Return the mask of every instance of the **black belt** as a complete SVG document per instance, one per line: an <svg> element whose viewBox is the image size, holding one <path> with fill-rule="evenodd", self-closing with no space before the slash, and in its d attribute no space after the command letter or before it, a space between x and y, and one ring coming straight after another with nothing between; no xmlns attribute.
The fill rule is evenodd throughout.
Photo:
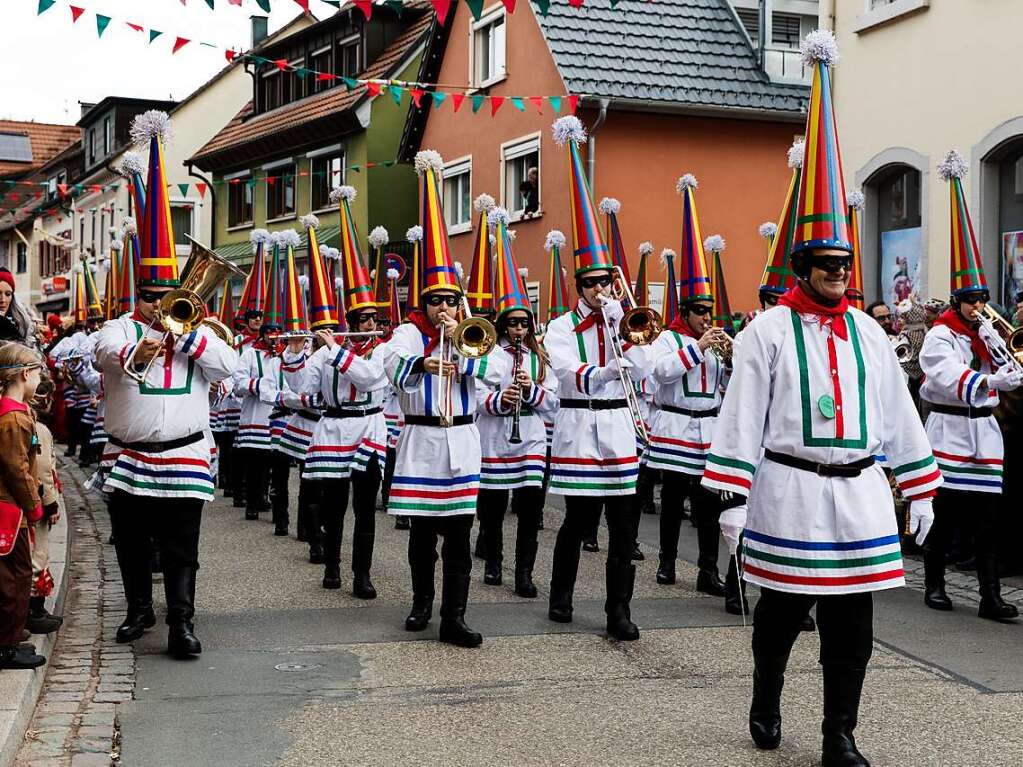
<svg viewBox="0 0 1023 767"><path fill-rule="evenodd" d="M714 417L718 415L719 410L717 407L707 410L695 410L663 404L655 404L654 407L664 411L696 418Z"/></svg>
<svg viewBox="0 0 1023 767"><path fill-rule="evenodd" d="M560 403L560 407L566 409L610 410L628 408L628 402L624 399L563 399Z"/></svg>
<svg viewBox="0 0 1023 767"><path fill-rule="evenodd" d="M780 464L828 477L854 477L859 476L861 472L875 464L875 460L872 456L847 464L823 464L768 450L765 450L765 457Z"/></svg>
<svg viewBox="0 0 1023 767"><path fill-rule="evenodd" d="M960 416L973 419L984 418L993 415L994 409L989 407L963 407L947 405L930 404L930 411L943 414Z"/></svg>
<svg viewBox="0 0 1023 767"><path fill-rule="evenodd" d="M329 418L359 418L371 416L383 412L381 406L366 409L352 408L329 407L324 410L323 416Z"/></svg>
<svg viewBox="0 0 1023 767"><path fill-rule="evenodd" d="M418 425L438 427L443 427L440 418L436 416L414 415L406 415L404 421L406 425ZM455 426L468 425L474 423L474 416L467 415L455 416L451 418L451 426Z"/></svg>
<svg viewBox="0 0 1023 767"><path fill-rule="evenodd" d="M293 410L284 408L286 409L276 409L271 412L269 416L269 420L278 420L284 417L287 417L293 414L295 412Z"/></svg>
<svg viewBox="0 0 1023 767"><path fill-rule="evenodd" d="M317 422L322 419L320 413L306 410L298 410L297 414L306 419L312 421Z"/></svg>
<svg viewBox="0 0 1023 767"><path fill-rule="evenodd" d="M193 444L205 438L204 432L200 431L180 438L165 441L147 442L125 442L111 435L108 439L110 443L120 448L149 453L159 453Z"/></svg>

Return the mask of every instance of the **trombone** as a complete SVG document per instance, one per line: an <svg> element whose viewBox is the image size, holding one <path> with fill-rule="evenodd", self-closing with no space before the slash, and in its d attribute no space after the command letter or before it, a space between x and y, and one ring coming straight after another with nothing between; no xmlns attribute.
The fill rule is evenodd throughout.
<svg viewBox="0 0 1023 767"><path fill-rule="evenodd" d="M613 268L614 276L610 287L611 297L620 302L628 301L630 307L624 314L617 328L613 327L602 307L602 315L611 339L611 348L619 373L619 378L637 437L645 444L650 441L639 404L638 397L634 382L628 370L622 366L624 351L622 347L622 338L632 345L641 346L651 344L663 330L663 321L661 315L654 309L644 306L638 306L634 295L620 267L616 265ZM602 305L606 306L611 300L601 296Z"/></svg>
<svg viewBox="0 0 1023 767"><path fill-rule="evenodd" d="M228 276L245 277L245 273L233 264L221 257L186 234L192 245L192 251L181 275L181 286L166 293L162 298L142 338L148 338L148 333L158 321L166 329L160 341L161 345L165 344L169 337L188 334L203 325L229 345L234 345L234 337L230 329L216 318L207 317L206 304ZM127 376L142 386L145 382L159 354L154 354L141 370L136 370L134 362L140 343L135 345L123 365Z"/></svg>
<svg viewBox="0 0 1023 767"><path fill-rule="evenodd" d="M484 356L492 350L498 341L495 325L483 317L473 317L465 293L460 291L461 309L466 318L459 322L446 345L446 327L442 324L440 328L438 355L443 363L453 364L455 352L462 357L474 359ZM443 377L439 418L442 426L447 427L452 425L452 408L451 397L454 375Z"/></svg>
<svg viewBox="0 0 1023 767"><path fill-rule="evenodd" d="M1023 372L1023 328L1014 328L1009 321L987 303L977 315L976 319L990 331L987 337L982 336L994 362L1000 367L1011 365L1015 370Z"/></svg>

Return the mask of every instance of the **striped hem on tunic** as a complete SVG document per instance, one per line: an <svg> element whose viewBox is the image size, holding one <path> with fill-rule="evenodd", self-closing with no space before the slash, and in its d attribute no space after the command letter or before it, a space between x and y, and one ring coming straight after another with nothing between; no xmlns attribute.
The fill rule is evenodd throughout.
<svg viewBox="0 0 1023 767"><path fill-rule="evenodd" d="M388 506L388 514L435 516L445 516L465 514L475 514L480 476L476 474L444 478L403 476L397 475L393 477Z"/></svg>
<svg viewBox="0 0 1023 767"><path fill-rule="evenodd" d="M653 468L695 475L703 475L710 447L710 443L700 443L650 434L649 442L643 455L643 464Z"/></svg>
<svg viewBox="0 0 1023 767"><path fill-rule="evenodd" d="M179 450L172 450L157 454L145 453L129 449L121 450L111 468L103 489L108 492L115 489L120 489L134 495L145 495L163 497L186 497L209 501L214 498L214 486L209 457L195 458L195 448L191 445ZM208 453L209 448L202 444L203 453Z"/></svg>
<svg viewBox="0 0 1023 767"><path fill-rule="evenodd" d="M635 493L639 466L638 456L628 456L619 458L593 459L551 455L550 467L550 492L559 495L586 495L590 496L629 495Z"/></svg>
<svg viewBox="0 0 1023 767"><path fill-rule="evenodd" d="M499 457L483 457L481 465L480 486L491 489L513 489L523 487L541 487L546 467L545 454L527 454L521 456Z"/></svg>

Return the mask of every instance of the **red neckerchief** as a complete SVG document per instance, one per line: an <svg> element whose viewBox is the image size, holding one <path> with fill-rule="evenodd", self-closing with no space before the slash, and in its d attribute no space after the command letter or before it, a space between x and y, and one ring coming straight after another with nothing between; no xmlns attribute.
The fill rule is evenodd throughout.
<svg viewBox="0 0 1023 767"><path fill-rule="evenodd" d="M238 343L239 346L243 346L251 343L255 343L257 339L257 334L250 332L246 332L242 334L240 339Z"/></svg>
<svg viewBox="0 0 1023 767"><path fill-rule="evenodd" d="M574 329L575 333L583 333L598 322L598 313L602 320L602 314L599 309L593 309L580 298L577 304L577 308L585 307L590 310L589 315L582 319Z"/></svg>
<svg viewBox="0 0 1023 767"><path fill-rule="evenodd" d="M137 305L131 316L131 319L140 323L148 326L151 321L142 315L138 306ZM156 320L151 327L158 332L164 332L164 328L160 322Z"/></svg>
<svg viewBox="0 0 1023 767"><path fill-rule="evenodd" d="M378 338L370 338L362 343L354 343L351 350L358 356L363 357L367 355L378 343Z"/></svg>
<svg viewBox="0 0 1023 767"><path fill-rule="evenodd" d="M19 412L24 412L28 410L28 406L24 403L9 397L3 397L0 401L0 416L6 415L7 413L16 411Z"/></svg>
<svg viewBox="0 0 1023 767"><path fill-rule="evenodd" d="M424 348L424 356L429 356L434 349L438 345L440 338L440 332L438 327L435 327L431 324L422 310L416 309L410 312L407 319L425 336L429 339Z"/></svg>
<svg viewBox="0 0 1023 767"><path fill-rule="evenodd" d="M807 314L816 316L822 329L830 325L834 333L843 340L848 340L848 329L845 316L849 307L848 300L844 295L835 306L826 306L819 303L809 296L801 286L797 284L780 297L779 304L785 306L802 315Z"/></svg>
<svg viewBox="0 0 1023 767"><path fill-rule="evenodd" d="M672 322L668 325L667 330L676 332L678 333L698 340L699 336L697 336L683 316L681 311Z"/></svg>
<svg viewBox="0 0 1023 767"><path fill-rule="evenodd" d="M969 337L972 351L981 360L991 363L991 358L989 350L975 329L969 327L958 313L952 308L948 308L935 320L934 325L942 325L948 327L952 332Z"/></svg>

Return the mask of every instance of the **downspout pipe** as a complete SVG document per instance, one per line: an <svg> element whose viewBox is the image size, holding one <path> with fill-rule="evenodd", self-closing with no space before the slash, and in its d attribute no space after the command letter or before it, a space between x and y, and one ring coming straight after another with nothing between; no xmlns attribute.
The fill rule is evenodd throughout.
<svg viewBox="0 0 1023 767"><path fill-rule="evenodd" d="M607 112L611 99L603 98L599 100L599 112L596 120L589 130L587 156L587 170L591 191L596 188L595 177L596 153L596 135L606 120Z"/></svg>

